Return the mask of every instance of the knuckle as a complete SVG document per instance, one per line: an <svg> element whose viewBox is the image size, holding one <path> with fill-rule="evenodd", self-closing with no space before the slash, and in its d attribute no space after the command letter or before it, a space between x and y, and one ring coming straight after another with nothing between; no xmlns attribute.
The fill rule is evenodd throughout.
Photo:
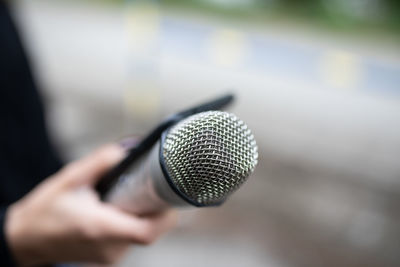
<svg viewBox="0 0 400 267"><path fill-rule="evenodd" d="M57 179L62 176L62 180L68 182L68 183L72 183L79 174L80 167L78 162L74 161L76 162L72 162L67 165L58 173L60 175L56 175L52 176L53 179Z"/></svg>
<svg viewBox="0 0 400 267"><path fill-rule="evenodd" d="M145 245L149 245L151 244L156 240L156 236L154 230L149 227L144 227L146 228L142 229L139 239L139 243Z"/></svg>
<svg viewBox="0 0 400 267"><path fill-rule="evenodd" d="M105 161L111 160L109 159L112 158L114 152L115 153L117 152L115 151L119 148L118 147L112 144L108 144L106 145L105 145L98 150L98 154L97 154L99 158Z"/></svg>
<svg viewBox="0 0 400 267"><path fill-rule="evenodd" d="M79 163L76 161L74 161L69 163L62 169L62 173L65 174L69 175L77 173L76 172L76 171L79 167Z"/></svg>
<svg viewBox="0 0 400 267"><path fill-rule="evenodd" d="M100 251L98 259L101 264L104 264L109 265L115 263L120 257L120 252L110 248L105 248Z"/></svg>
<svg viewBox="0 0 400 267"><path fill-rule="evenodd" d="M97 155L97 160L102 163L103 162L107 162L107 160L109 156L109 148L110 147L106 146L101 148L98 150L96 157Z"/></svg>
<svg viewBox="0 0 400 267"><path fill-rule="evenodd" d="M107 167L114 163L115 160L114 159L111 147L110 146L106 146L106 147L101 148L97 153L93 159L94 160L96 161L99 166Z"/></svg>
<svg viewBox="0 0 400 267"><path fill-rule="evenodd" d="M93 227L87 223L81 223L77 225L77 230L81 236L83 240L96 243L97 241L98 243L101 239L101 232L97 227Z"/></svg>

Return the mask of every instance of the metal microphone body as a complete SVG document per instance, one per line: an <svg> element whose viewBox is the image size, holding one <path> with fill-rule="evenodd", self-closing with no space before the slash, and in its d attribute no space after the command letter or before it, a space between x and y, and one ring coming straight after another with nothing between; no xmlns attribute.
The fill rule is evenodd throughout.
<svg viewBox="0 0 400 267"><path fill-rule="evenodd" d="M135 214L149 214L157 212L172 206L188 206L189 204L175 193L168 183L165 176L162 171L159 160L160 146L160 142L157 143L152 149L131 166L119 179L118 183L105 195L105 201L109 202L128 212Z"/></svg>
<svg viewBox="0 0 400 267"><path fill-rule="evenodd" d="M140 215L154 213L170 207L198 206L196 207L213 206L221 204L235 191L242 185L255 168L258 158L257 146L252 133L244 123L234 115L226 112L218 111L209 111L193 115L183 120L163 133L161 139L150 150L130 166L119 178L117 182L105 195L105 200L129 212Z"/></svg>

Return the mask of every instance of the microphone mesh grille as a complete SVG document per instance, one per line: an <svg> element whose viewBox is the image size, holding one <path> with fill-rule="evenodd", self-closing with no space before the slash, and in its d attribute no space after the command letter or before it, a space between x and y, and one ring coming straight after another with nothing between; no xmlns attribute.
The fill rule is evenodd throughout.
<svg viewBox="0 0 400 267"><path fill-rule="evenodd" d="M178 189L193 201L203 205L211 205L222 201L242 184L252 172L256 166L258 157L257 146L253 135L244 122L232 114L220 111L210 111L197 114L187 118L171 128L166 137L162 150L166 168L172 181Z"/></svg>

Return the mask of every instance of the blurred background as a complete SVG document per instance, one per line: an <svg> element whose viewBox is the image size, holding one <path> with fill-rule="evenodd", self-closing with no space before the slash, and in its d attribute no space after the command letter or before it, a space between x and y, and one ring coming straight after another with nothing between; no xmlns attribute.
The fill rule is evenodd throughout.
<svg viewBox="0 0 400 267"><path fill-rule="evenodd" d="M152 127L169 114L228 92L237 94L237 102L229 109L248 124L256 137L259 148L259 164L247 183L220 208L183 210L179 227L153 246L134 248L119 266L203 266L273 266L400 266L400 1L392 0L225 0L108 1L14 0L13 10L32 60L36 76L46 100L48 121L54 141L66 160L76 159L102 144L131 135L145 135Z"/></svg>

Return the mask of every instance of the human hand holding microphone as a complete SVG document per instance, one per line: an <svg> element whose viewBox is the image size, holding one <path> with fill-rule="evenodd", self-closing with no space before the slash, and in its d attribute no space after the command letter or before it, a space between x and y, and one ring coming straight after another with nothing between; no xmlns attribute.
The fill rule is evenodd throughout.
<svg viewBox="0 0 400 267"><path fill-rule="evenodd" d="M93 188L99 177L122 159L125 154L123 148L115 144L105 146L84 158L69 164L60 171L44 181L26 196L9 208L5 227L8 243L18 266L34 266L44 264L66 262L84 262L108 264L117 261L132 244L150 244L175 224L177 214L172 210L164 211L150 216L142 217L124 212L113 205L101 201Z"/></svg>
<svg viewBox="0 0 400 267"><path fill-rule="evenodd" d="M12 206L7 217L6 232L12 250L18 262L23 265L63 262L87 262L110 263L115 262L132 243L145 244L151 243L174 224L176 215L171 208L185 206L214 206L220 204L246 180L257 163L257 147L253 136L245 124L234 115L219 111L208 111L217 109L233 100L231 95L182 112L168 118L138 145L126 153L121 147L110 145L79 161L72 163L40 185L23 199ZM99 192L105 202L101 202L95 191Z"/></svg>

